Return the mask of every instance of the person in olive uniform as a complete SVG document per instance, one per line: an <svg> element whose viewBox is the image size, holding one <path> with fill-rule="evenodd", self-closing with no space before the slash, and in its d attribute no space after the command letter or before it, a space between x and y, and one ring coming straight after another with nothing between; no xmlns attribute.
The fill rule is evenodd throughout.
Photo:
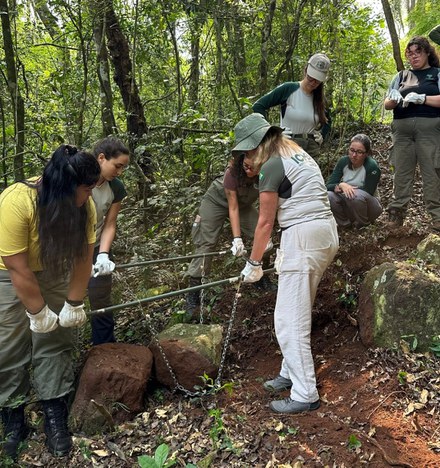
<svg viewBox="0 0 440 468"><path fill-rule="evenodd" d="M247 254L242 238L242 233L252 240L258 218L258 210L254 207L259 195L258 186L258 172L244 154L236 154L229 164L223 176L214 180L204 195L192 228L192 238L195 245L197 254L214 252L225 222L229 218L233 237L231 251L233 255L238 257ZM211 269L212 257L201 257L192 260L186 273L189 278L189 287L200 286L202 278L208 275ZM191 316L200 303L200 291L194 291L187 294L187 313ZM264 289L270 287L266 276L258 286ZM267 252L272 248L271 240L266 247Z"/></svg>

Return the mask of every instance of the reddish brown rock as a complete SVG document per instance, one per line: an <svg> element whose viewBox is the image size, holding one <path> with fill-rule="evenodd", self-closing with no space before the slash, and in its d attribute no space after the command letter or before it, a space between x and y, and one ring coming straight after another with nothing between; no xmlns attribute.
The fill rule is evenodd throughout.
<svg viewBox="0 0 440 468"><path fill-rule="evenodd" d="M153 358L151 351L146 347L120 343L108 343L91 348L82 372L71 412L72 423L76 430L81 430L87 433L92 434L115 423L125 420L142 411L144 407L144 396L151 373Z"/></svg>

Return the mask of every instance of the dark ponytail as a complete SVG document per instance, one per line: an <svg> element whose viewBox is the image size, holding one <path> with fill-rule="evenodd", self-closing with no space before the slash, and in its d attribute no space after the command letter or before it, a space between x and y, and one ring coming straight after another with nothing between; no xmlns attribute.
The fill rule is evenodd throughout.
<svg viewBox="0 0 440 468"><path fill-rule="evenodd" d="M50 270L56 273L68 273L72 268L76 258L85 258L87 252L87 203L80 207L76 207L76 190L80 185L91 186L97 183L100 173L100 166L92 154L82 151L70 145L62 145L54 153L43 171L43 175L37 185L37 208L40 254L41 262L45 270Z"/></svg>

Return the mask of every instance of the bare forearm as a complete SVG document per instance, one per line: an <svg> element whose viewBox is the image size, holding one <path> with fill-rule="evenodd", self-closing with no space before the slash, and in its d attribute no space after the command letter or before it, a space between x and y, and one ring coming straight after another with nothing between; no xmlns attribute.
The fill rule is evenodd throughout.
<svg viewBox="0 0 440 468"><path fill-rule="evenodd" d="M428 96L427 94L424 104L427 105L428 105L432 107L436 107L436 108L440 107L440 95Z"/></svg>
<svg viewBox="0 0 440 468"><path fill-rule="evenodd" d="M384 106L386 110L393 110L396 106L397 108L398 103L397 101L391 100L387 98L386 98L384 102Z"/></svg>
<svg viewBox="0 0 440 468"><path fill-rule="evenodd" d="M241 232L239 214L239 210L237 209L231 209L230 207L229 211L229 215L232 233L233 237L241 237Z"/></svg>
<svg viewBox="0 0 440 468"><path fill-rule="evenodd" d="M40 288L34 273L30 270L22 271L8 270L17 296L24 305L27 310L31 313L37 313L44 307L45 301L41 294Z"/></svg>
<svg viewBox="0 0 440 468"><path fill-rule="evenodd" d="M91 243L88 248L88 254L87 259L83 260L77 260L73 271L71 277L68 289L68 299L72 301L82 301L86 295L86 291L90 277L92 265L93 250L93 246Z"/></svg>
<svg viewBox="0 0 440 468"><path fill-rule="evenodd" d="M115 237L116 231L116 226L111 226L103 230L100 241L100 252L109 252L111 248L111 246Z"/></svg>
<svg viewBox="0 0 440 468"><path fill-rule="evenodd" d="M259 222L255 231L253 246L250 258L257 261L261 261L268 242L272 233L273 223L267 222L261 223Z"/></svg>

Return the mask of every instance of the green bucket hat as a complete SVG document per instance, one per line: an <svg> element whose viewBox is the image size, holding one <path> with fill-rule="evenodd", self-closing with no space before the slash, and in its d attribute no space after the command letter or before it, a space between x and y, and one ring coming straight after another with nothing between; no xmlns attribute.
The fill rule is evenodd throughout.
<svg viewBox="0 0 440 468"><path fill-rule="evenodd" d="M236 145L231 152L249 151L257 148L267 133L271 129L275 129L280 133L284 130L280 127L269 124L261 114L257 113L253 113L242 119L234 128L235 140Z"/></svg>

